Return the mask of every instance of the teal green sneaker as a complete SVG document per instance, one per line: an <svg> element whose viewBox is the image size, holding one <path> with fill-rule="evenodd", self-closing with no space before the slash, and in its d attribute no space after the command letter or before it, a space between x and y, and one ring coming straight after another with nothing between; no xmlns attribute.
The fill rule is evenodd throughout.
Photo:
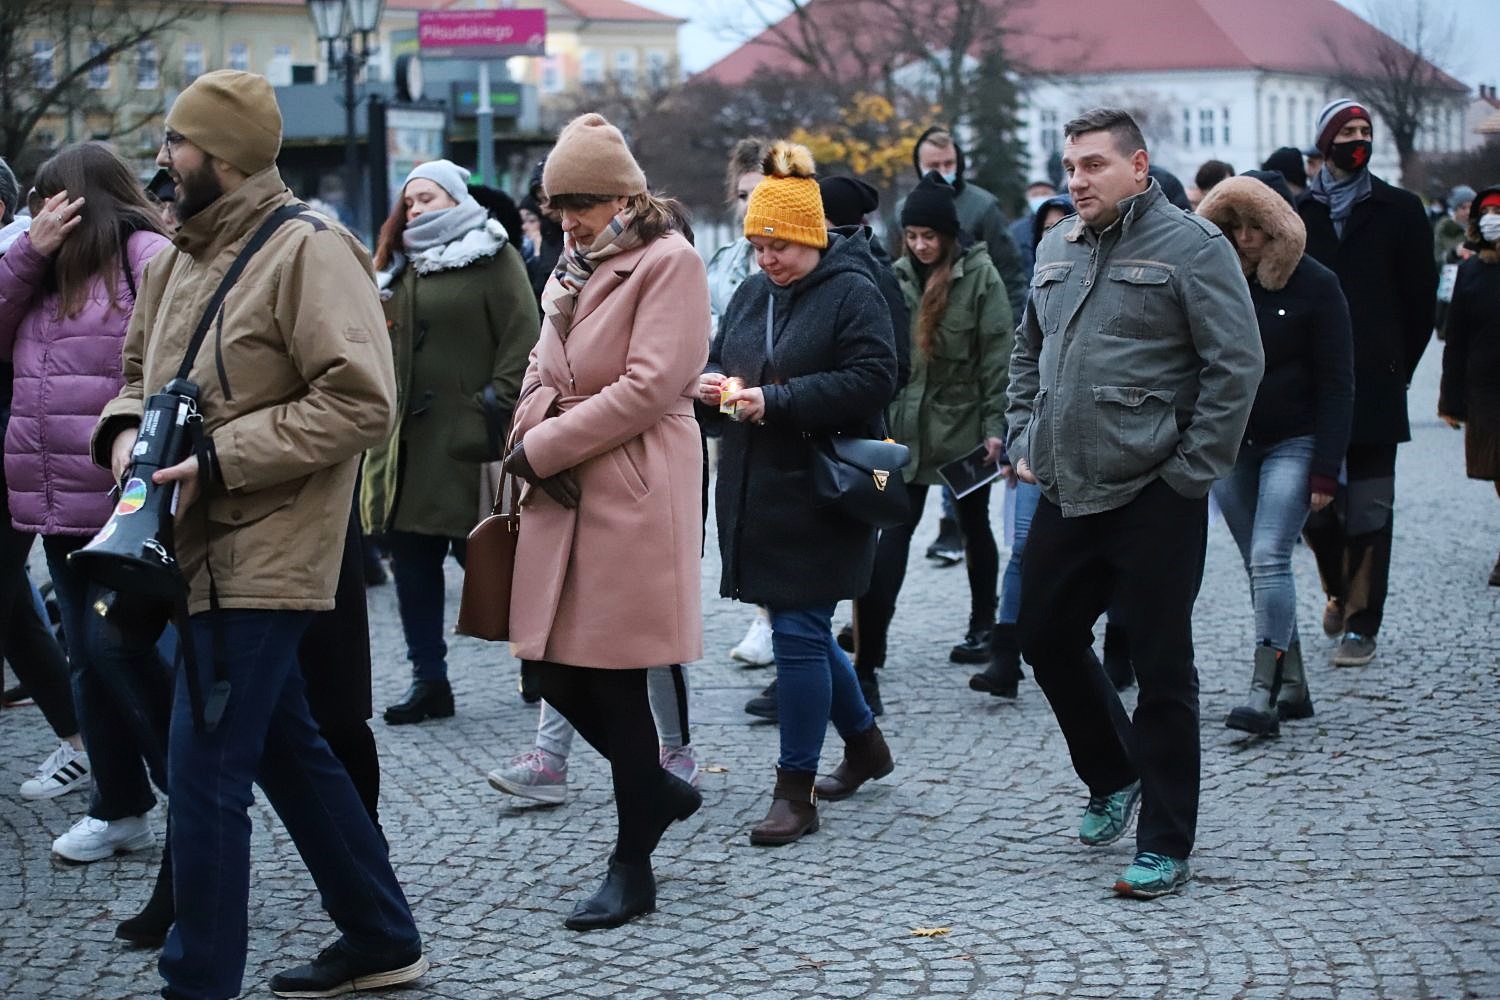
<svg viewBox="0 0 1500 1000"><path fill-rule="evenodd" d="M1118 841L1126 832L1139 806L1141 786L1139 779L1119 791L1105 796L1091 795L1079 829L1079 838L1082 843L1091 846L1104 846Z"/></svg>
<svg viewBox="0 0 1500 1000"><path fill-rule="evenodd" d="M1187 883L1190 877L1189 862L1153 852L1141 852L1136 855L1132 864L1128 866L1114 885L1115 892L1122 896L1151 899L1172 893Z"/></svg>

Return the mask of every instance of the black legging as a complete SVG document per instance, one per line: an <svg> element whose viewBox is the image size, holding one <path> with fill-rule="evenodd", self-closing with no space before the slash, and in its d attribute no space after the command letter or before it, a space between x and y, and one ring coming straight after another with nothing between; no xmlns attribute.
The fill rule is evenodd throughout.
<svg viewBox="0 0 1500 1000"><path fill-rule="evenodd" d="M881 532L870 586L866 594L856 602L857 655L855 664L859 673L867 675L885 663L889 627L904 579L912 537L921 518L929 486L909 483L910 516L904 524ZM965 540L965 559L971 595L971 625L993 626L997 608L998 552L989 521L989 488L987 484L955 502L958 522Z"/></svg>
<svg viewBox="0 0 1500 1000"><path fill-rule="evenodd" d="M657 733L648 701L645 669L613 669L577 667L539 661L533 663L544 700L562 714L580 735L611 764L619 826L615 858L625 864L647 863L665 827L660 821L666 774L660 766Z"/></svg>
<svg viewBox="0 0 1500 1000"><path fill-rule="evenodd" d="M36 613L25 564L35 541L35 534L16 530L12 525L8 506L4 503L6 486L3 471L0 467L0 582L0 650L60 740L79 735L67 660L48 624Z"/></svg>

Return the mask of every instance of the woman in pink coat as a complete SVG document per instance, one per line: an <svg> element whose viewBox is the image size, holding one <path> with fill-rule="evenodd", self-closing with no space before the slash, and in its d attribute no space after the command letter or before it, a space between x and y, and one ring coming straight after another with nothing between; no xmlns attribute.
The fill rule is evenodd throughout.
<svg viewBox="0 0 1500 1000"><path fill-rule="evenodd" d="M571 929L610 928L655 908L651 854L668 825L697 811L702 798L690 784L662 770L647 694L646 668L696 661L701 655L702 450L690 395L706 360L709 306L704 264L685 237L682 207L648 194L645 178L617 129L593 113L566 126L547 160L542 181L551 206L559 211L568 242L542 297L544 325L521 390L506 469L531 484L524 500L511 611L512 651L536 670L543 696L611 763L619 820L618 839L603 886L565 921Z"/></svg>
<svg viewBox="0 0 1500 1000"><path fill-rule="evenodd" d="M40 167L35 178L36 207L32 227L0 259L0 359L14 364L14 394L4 456L10 514L16 530L41 535L67 638L74 702L92 770L95 791L87 814L53 842L53 852L73 862L89 862L154 844L147 816L155 802L142 760L153 744L136 734L164 727L170 681L151 644L124 635L93 613L89 582L67 564L67 556L85 545L102 528L114 505L111 475L93 464L88 443L98 415L123 384L121 348L147 261L169 243L128 166L106 144L87 142L65 148ZM158 754L151 760L161 786L163 777Z"/></svg>

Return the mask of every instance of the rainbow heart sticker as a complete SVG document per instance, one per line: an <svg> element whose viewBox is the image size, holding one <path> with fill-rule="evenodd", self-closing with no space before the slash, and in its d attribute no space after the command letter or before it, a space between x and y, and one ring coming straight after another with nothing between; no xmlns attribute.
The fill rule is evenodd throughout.
<svg viewBox="0 0 1500 1000"><path fill-rule="evenodd" d="M127 483L122 492L115 511L116 516L124 516L134 513L142 508L145 502L147 494L147 487L143 479L133 478Z"/></svg>

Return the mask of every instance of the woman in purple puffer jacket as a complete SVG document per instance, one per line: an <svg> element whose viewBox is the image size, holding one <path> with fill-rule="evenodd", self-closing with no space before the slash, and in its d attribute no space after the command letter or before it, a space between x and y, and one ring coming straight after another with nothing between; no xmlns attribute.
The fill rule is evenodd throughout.
<svg viewBox="0 0 1500 1000"><path fill-rule="evenodd" d="M94 792L88 814L53 843L54 853L74 862L89 862L154 843L147 816L154 804L143 756L160 779L159 755L142 735L162 724L160 707L168 704L169 676L150 644L118 632L90 610L94 599L87 581L67 565L67 556L87 544L108 519L113 506L111 477L92 463L88 441L99 414L123 385L122 346L147 261L169 244L129 167L104 143L88 142L65 148L42 165L35 178L32 227L0 259L0 359L14 364L14 394L4 456L10 514L16 530L41 534L67 637L75 707L93 770Z"/></svg>

